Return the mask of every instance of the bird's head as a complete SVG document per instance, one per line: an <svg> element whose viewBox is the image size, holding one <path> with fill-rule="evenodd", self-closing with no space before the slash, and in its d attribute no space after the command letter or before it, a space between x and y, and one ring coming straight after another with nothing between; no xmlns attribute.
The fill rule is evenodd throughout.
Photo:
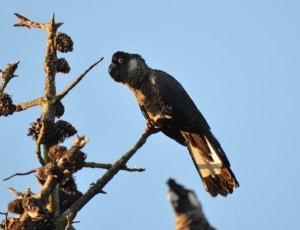
<svg viewBox="0 0 300 230"><path fill-rule="evenodd" d="M181 213L201 208L201 206L194 191L184 188L181 184L177 184L175 180L170 178L167 182L168 186L169 186L168 197L174 209L177 213Z"/></svg>
<svg viewBox="0 0 300 230"><path fill-rule="evenodd" d="M128 85L135 88L135 86L136 86L141 83L145 76L144 75L144 70L148 68L144 60L140 55L136 54L132 54L119 51L112 55L112 62L109 67L108 71L110 75L116 82L120 82Z"/></svg>

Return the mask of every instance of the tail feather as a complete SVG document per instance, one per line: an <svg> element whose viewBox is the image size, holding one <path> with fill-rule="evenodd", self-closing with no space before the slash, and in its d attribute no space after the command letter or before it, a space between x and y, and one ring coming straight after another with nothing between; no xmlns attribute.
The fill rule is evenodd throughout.
<svg viewBox="0 0 300 230"><path fill-rule="evenodd" d="M214 145L205 135L196 134L192 133L182 132L182 134L186 141L186 143L193 161L202 180L204 184L205 189L214 197L218 195L226 196L232 193L233 189L239 187L239 184L230 168L230 166L225 154L219 147Z"/></svg>

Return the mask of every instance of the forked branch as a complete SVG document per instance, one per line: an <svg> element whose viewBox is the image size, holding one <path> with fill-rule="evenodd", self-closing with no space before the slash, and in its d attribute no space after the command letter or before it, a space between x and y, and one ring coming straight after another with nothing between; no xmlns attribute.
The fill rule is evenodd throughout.
<svg viewBox="0 0 300 230"><path fill-rule="evenodd" d="M18 62L10 64L7 65L4 71L0 70L0 73L2 80L0 87L0 94L3 93L4 90L7 85L12 78L18 76L13 74L16 70L20 61L18 61Z"/></svg>
<svg viewBox="0 0 300 230"><path fill-rule="evenodd" d="M15 15L18 19L19 20L17 24L16 24L13 26L20 27L26 27L30 29L32 28L49 29L50 27L50 23L42 23L34 22L23 16L17 13L15 13ZM56 29L64 23L56 23L57 28ZM53 14L52 21L54 21L54 16Z"/></svg>
<svg viewBox="0 0 300 230"><path fill-rule="evenodd" d="M61 226L69 219L73 220L76 216L79 210L80 211L96 194L101 193L106 184L123 168L124 168L129 160L146 142L149 136L153 134L153 130L146 128L146 129L140 138L132 148L127 152L118 160L114 163L110 169L99 179L97 180L95 184L89 188L87 192L80 198L68 209L59 217L57 219L54 223L54 227L57 226Z"/></svg>

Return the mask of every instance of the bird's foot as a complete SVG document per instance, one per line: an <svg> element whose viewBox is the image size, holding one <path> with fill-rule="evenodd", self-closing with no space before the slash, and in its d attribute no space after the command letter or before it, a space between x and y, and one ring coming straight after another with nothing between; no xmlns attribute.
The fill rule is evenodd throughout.
<svg viewBox="0 0 300 230"><path fill-rule="evenodd" d="M159 126L155 125L153 121L149 121L149 119L146 124L147 131L148 130L152 132L150 133L156 133L160 131L161 129Z"/></svg>

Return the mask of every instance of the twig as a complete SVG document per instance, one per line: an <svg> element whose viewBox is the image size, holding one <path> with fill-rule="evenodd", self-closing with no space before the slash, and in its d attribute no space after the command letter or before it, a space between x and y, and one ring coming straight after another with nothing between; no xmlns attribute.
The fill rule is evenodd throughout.
<svg viewBox="0 0 300 230"><path fill-rule="evenodd" d="M102 191L102 190L105 186L126 164L129 160L137 151L140 148L144 145L148 137L152 134L153 134L153 131L147 128L135 145L118 160L112 166L101 178L97 180L95 184L89 188L87 192L80 198L68 209L54 222L54 227L56 226L60 226L61 223L66 221L66 217L71 216L72 220L75 218L79 210L85 206L93 197Z"/></svg>
<svg viewBox="0 0 300 230"><path fill-rule="evenodd" d="M4 90L6 86L12 78L18 76L13 74L16 70L20 61L18 61L18 62L10 64L7 65L4 71L1 70L0 73L2 80L0 87L0 94L3 93Z"/></svg>
<svg viewBox="0 0 300 230"><path fill-rule="evenodd" d="M113 164L108 164L92 162L85 162L84 166L82 167L91 168L95 168L106 169L108 170L112 168ZM130 172L142 172L146 170L143 168L133 167L135 168L129 168L126 166L124 166L120 169L122 170Z"/></svg>
<svg viewBox="0 0 300 230"><path fill-rule="evenodd" d="M8 191L9 191L13 194L18 198L23 198L23 193L16 191L14 188L10 187L8 189L7 187Z"/></svg>
<svg viewBox="0 0 300 230"><path fill-rule="evenodd" d="M76 86L89 71L93 68L100 62L104 59L102 58L96 62L92 65L79 76L71 85L62 92L56 96L55 96L53 101L52 102L52 103L56 103L69 93L70 90ZM16 112L19 112L35 106L41 105L44 99L44 97L40 97L31 101L25 102L18 104L16 108ZM0 93L1 91L1 86L0 88ZM6 80L6 84L8 83ZM4 73L3 71L2 75ZM3 82L2 83L3 85Z"/></svg>
<svg viewBox="0 0 300 230"><path fill-rule="evenodd" d="M82 80L85 75L99 63L104 59L103 56L102 58L93 64L87 69L69 86L63 91L57 95L54 99L54 103L58 102L60 100L66 96L78 83Z"/></svg>
<svg viewBox="0 0 300 230"><path fill-rule="evenodd" d="M16 176L21 176L28 175L32 173L36 172L36 169L33 169L29 171L24 173L16 173L2 180L2 181L6 181Z"/></svg>

